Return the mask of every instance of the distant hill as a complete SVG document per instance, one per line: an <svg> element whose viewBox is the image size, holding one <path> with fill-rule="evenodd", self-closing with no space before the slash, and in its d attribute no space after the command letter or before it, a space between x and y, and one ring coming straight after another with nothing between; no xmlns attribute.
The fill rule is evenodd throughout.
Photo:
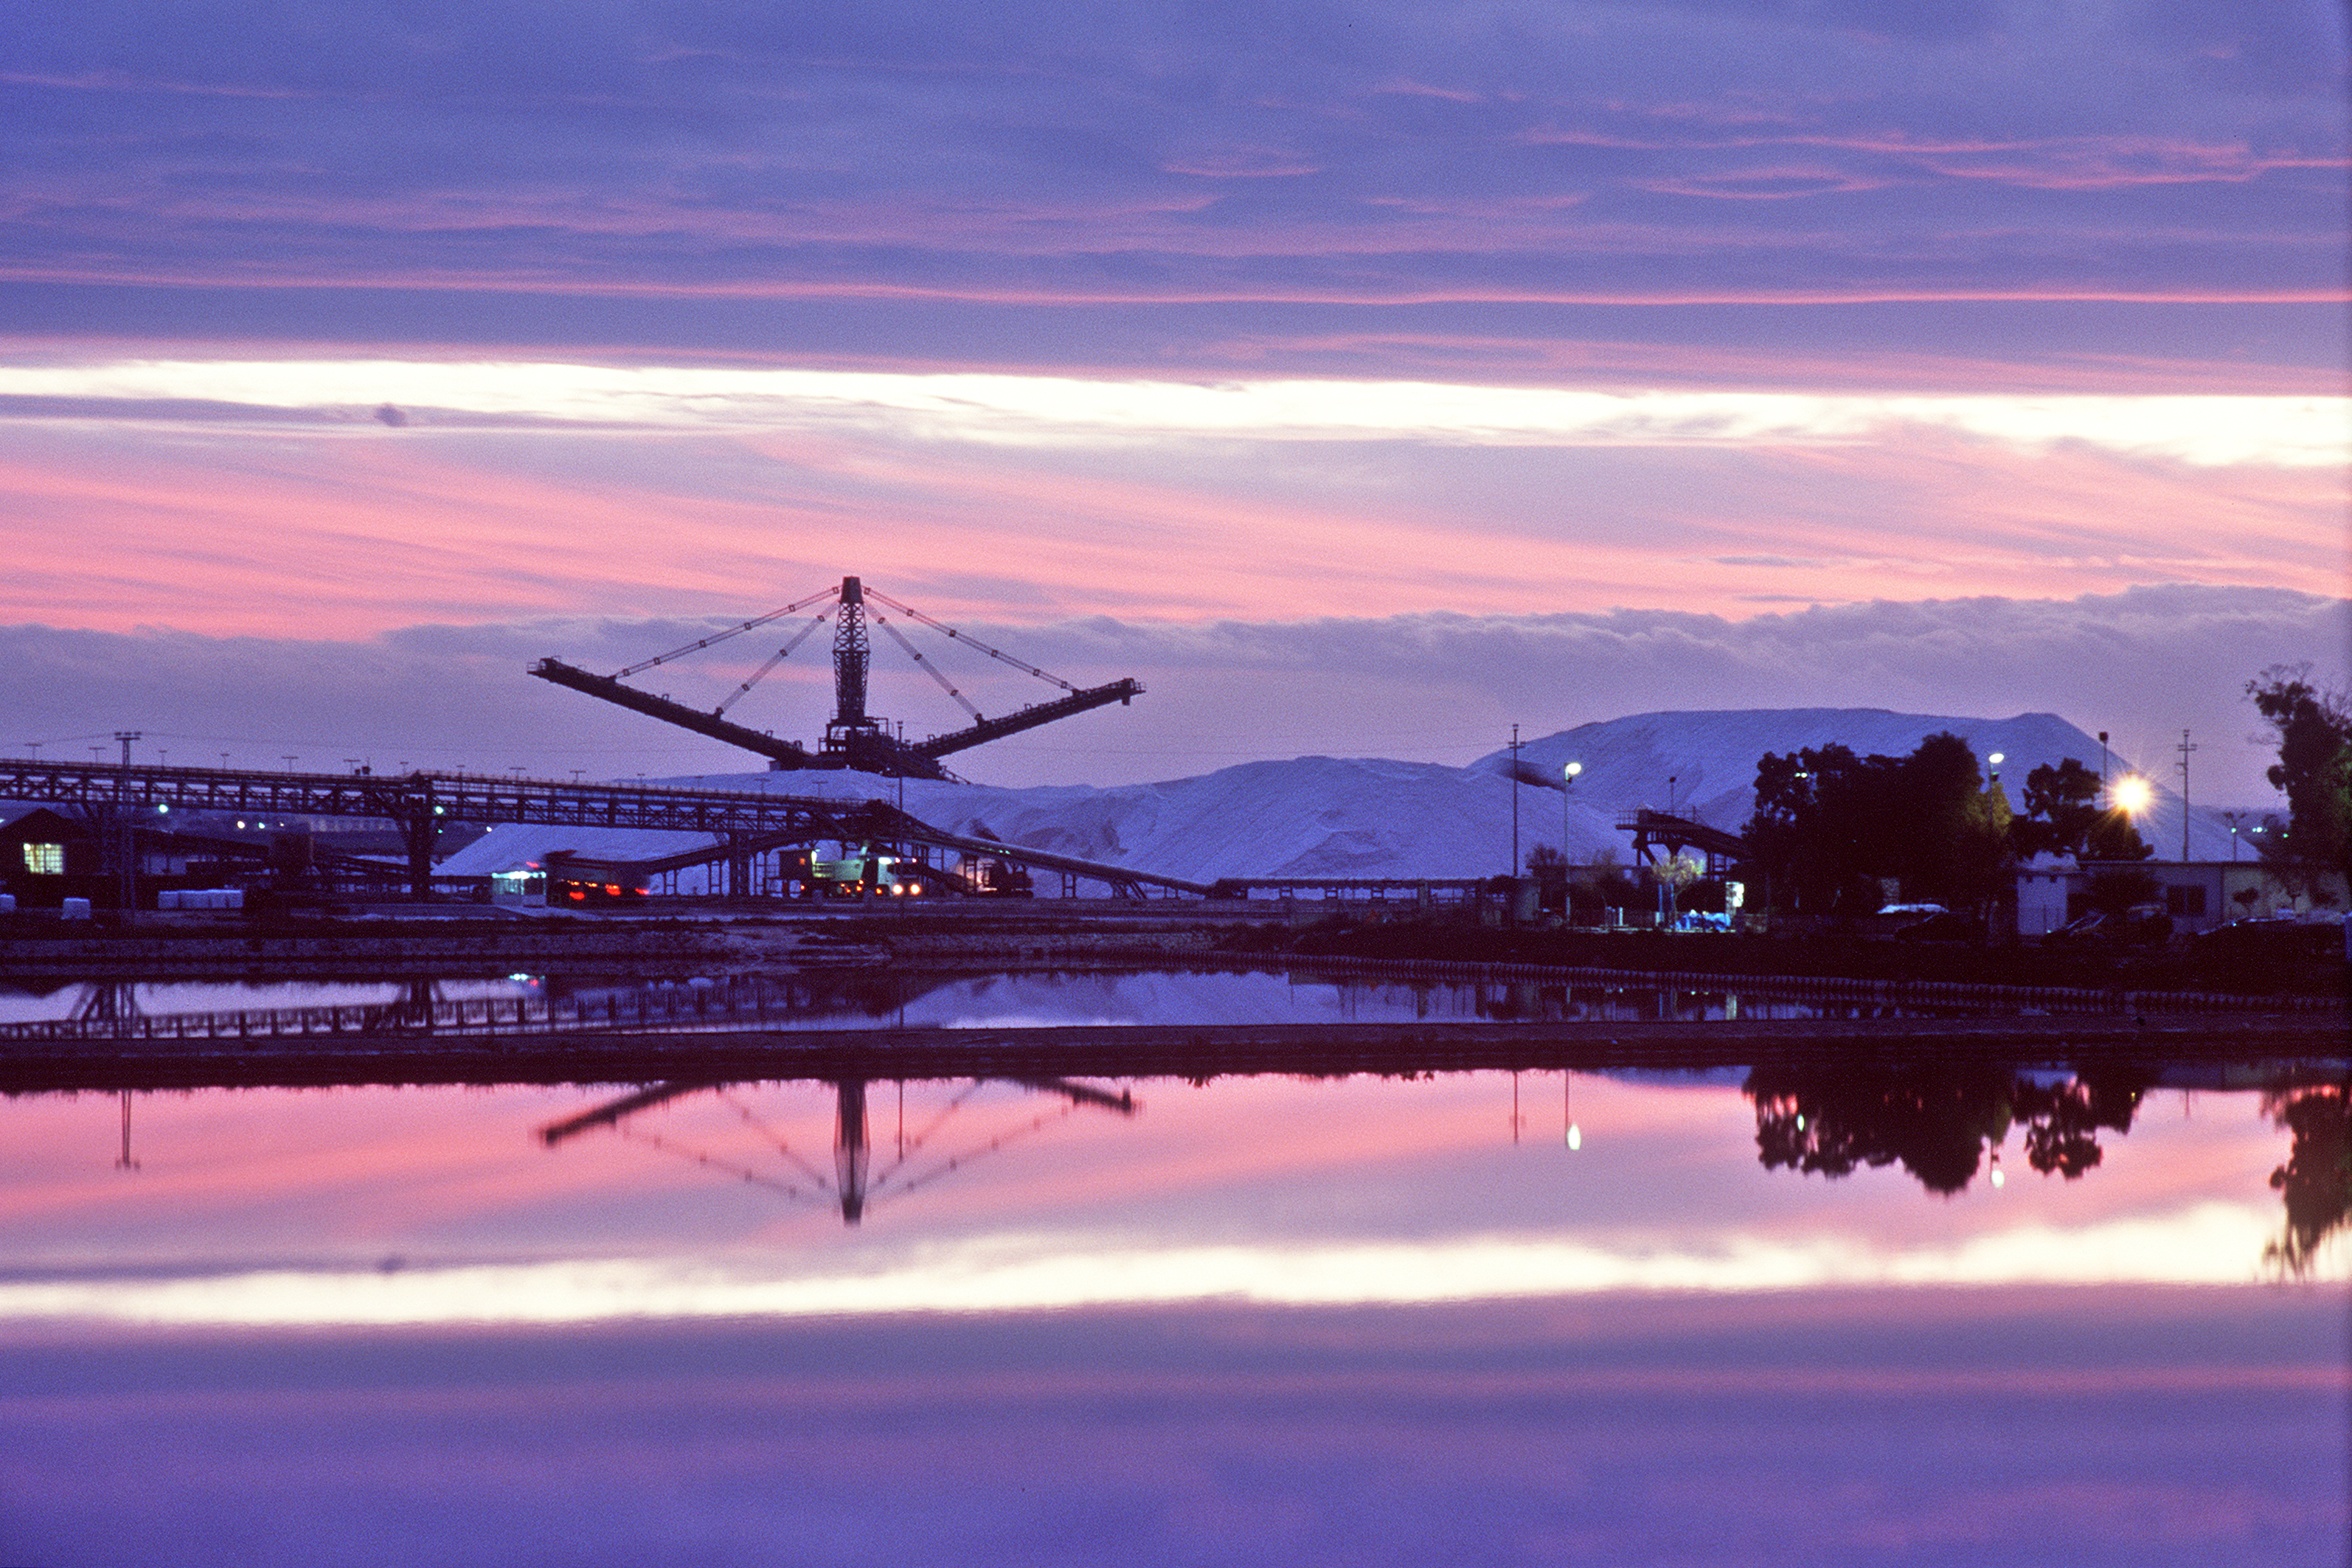
<svg viewBox="0 0 2352 1568"><path fill-rule="evenodd" d="M1014 843L1199 880L1230 876L1452 877L1496 874L1509 866L1515 793L1522 858L1535 844L1561 844L1580 861L1611 848L1626 858L1625 837L1612 826L1618 813L1640 805L1665 808L1670 788L1680 813L1736 831L1750 816L1756 762L1763 754L1840 742L1863 754L1906 754L1927 734L1948 731L1968 739L1979 754L2004 752L2000 773L2013 805L2031 768L2072 756L2095 770L2101 758L2097 741L2052 713L2023 714L2002 720L1870 710L1802 709L1643 713L1527 741L1520 759L1553 776L1570 758L1585 763L1572 795L1508 783L1507 749L1459 768L1432 763L1322 757L1250 763L1189 778L1136 785L1009 788L912 780L904 784L907 809L945 829L992 834ZM619 859L672 852L693 837L511 826L500 827L444 865L452 873L480 873L559 849ZM897 783L863 774L762 773L673 781L840 798L895 797ZM2147 833L2162 856L2179 855L2178 798L2162 791ZM2228 857L2228 827L2200 809L2191 823L2196 857Z"/></svg>
<svg viewBox="0 0 2352 1568"><path fill-rule="evenodd" d="M1555 774L1571 758L1586 764L1576 786L1613 810L1640 805L1666 809L1670 786L1679 811L1718 826L1737 829L1751 816L1757 762L1764 754L1842 743L1858 754L1906 755L1928 734L1948 731L1968 740L1981 759L1998 751L2006 756L2000 769L2013 805L2021 800L2022 782L2032 768L2073 756L2095 772L2101 763L2098 741L2053 713L2028 713L2003 720L1901 713L1874 708L1656 711L1591 723L1522 744L1520 757ZM1471 766L1491 769L1508 762L1508 749L1491 753Z"/></svg>

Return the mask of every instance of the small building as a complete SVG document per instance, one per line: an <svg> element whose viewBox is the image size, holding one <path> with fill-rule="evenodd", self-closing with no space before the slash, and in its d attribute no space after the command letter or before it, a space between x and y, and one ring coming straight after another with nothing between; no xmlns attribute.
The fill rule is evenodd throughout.
<svg viewBox="0 0 2352 1568"><path fill-rule="evenodd" d="M2063 927L2074 916L2070 911L2080 899L2084 879L2073 855L2044 851L2036 853L2019 866L2016 879L2016 930L2021 936L2039 937Z"/></svg>
<svg viewBox="0 0 2352 1568"><path fill-rule="evenodd" d="M2297 917L2347 907L2347 879L2341 871L2321 874L2316 899L2304 879L2298 877L2292 887L2272 868L2259 860L2142 861L2077 861L2070 856L2042 853L2021 864L2016 873L2018 933L2028 938L2042 935L2089 911L2093 882L2106 876L2140 874L2156 884L2147 901L2160 903L2177 932L2194 933L2248 918Z"/></svg>
<svg viewBox="0 0 2352 1568"><path fill-rule="evenodd" d="M124 885L118 857L110 854L101 833L123 831L120 826L106 830L78 813L68 814L43 805L0 809L0 891L14 896L18 910L58 910L69 899L86 900L95 909L117 909L123 903ZM257 863L223 856L224 845L200 838L185 838L146 824L132 824L128 837L135 855L135 902L139 907L154 908L161 891L220 887L226 879L251 870Z"/></svg>
<svg viewBox="0 0 2352 1568"><path fill-rule="evenodd" d="M0 823L0 889L14 895L18 909L58 909L67 898L80 898L110 904L120 896L116 879L107 876L102 847L89 824L46 806L16 807Z"/></svg>

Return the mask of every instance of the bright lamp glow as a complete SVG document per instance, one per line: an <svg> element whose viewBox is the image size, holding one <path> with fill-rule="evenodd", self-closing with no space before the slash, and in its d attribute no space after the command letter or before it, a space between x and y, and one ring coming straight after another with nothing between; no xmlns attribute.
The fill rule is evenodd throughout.
<svg viewBox="0 0 2352 1568"><path fill-rule="evenodd" d="M2114 787L2112 796L2115 805L2126 813L2137 814L2147 810L2152 801L2152 789L2146 779L2136 776L2126 776L2117 782Z"/></svg>
<svg viewBox="0 0 2352 1568"><path fill-rule="evenodd" d="M1583 764L1580 762L1570 762L1566 763L1563 771L1566 777L1572 778L1579 776L1583 770Z"/></svg>

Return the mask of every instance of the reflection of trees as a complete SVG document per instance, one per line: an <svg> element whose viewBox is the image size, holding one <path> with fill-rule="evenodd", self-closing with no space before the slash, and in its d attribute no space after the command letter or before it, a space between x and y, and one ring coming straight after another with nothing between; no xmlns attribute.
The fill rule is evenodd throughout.
<svg viewBox="0 0 2352 1568"><path fill-rule="evenodd" d="M2036 1083L2008 1066L1980 1062L1759 1067L1751 1071L1744 1089L1757 1107L1759 1158L1768 1169L1786 1167L1838 1178L1860 1167L1898 1163L1931 1192L1951 1195L1966 1189L1979 1171L1986 1146L2001 1142L2012 1127L2021 1127L2028 1162L2035 1171L2074 1178L2101 1161L2096 1130L2127 1131L2148 1079L2132 1068L2093 1068L2058 1086Z"/></svg>
<svg viewBox="0 0 2352 1568"><path fill-rule="evenodd" d="M2147 1082L2130 1069L2093 1070L2063 1085L2044 1086L2019 1079L2013 1086L2011 1118L2022 1125L2025 1149L2031 1168L2046 1174L2055 1171L2071 1181L2099 1163L2103 1155L2095 1135L2099 1128L2126 1133Z"/></svg>
<svg viewBox="0 0 2352 1568"><path fill-rule="evenodd" d="M2290 1131L2292 1140L2287 1163L2273 1172L2269 1184L2282 1194L2286 1218L2283 1237L2266 1246L2264 1257L2295 1277L2307 1273L2321 1242L2352 1217L2352 1094L2342 1082L2264 1093L2263 1109L2275 1124Z"/></svg>

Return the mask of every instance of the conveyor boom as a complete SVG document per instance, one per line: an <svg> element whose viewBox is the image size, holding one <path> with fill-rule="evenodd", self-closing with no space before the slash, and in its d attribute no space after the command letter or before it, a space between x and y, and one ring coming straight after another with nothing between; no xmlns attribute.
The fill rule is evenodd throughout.
<svg viewBox="0 0 2352 1568"><path fill-rule="evenodd" d="M1135 679L1125 679L1098 687L1076 690L1067 697L1026 707L999 718L986 719L967 728L909 744L908 750L934 759L1114 702L1127 703L1144 689Z"/></svg>
<svg viewBox="0 0 2352 1568"><path fill-rule="evenodd" d="M801 744L755 731L662 697L640 691L609 677L599 676L548 657L530 668L532 675L767 757L777 771L795 771L812 766L810 755Z"/></svg>

